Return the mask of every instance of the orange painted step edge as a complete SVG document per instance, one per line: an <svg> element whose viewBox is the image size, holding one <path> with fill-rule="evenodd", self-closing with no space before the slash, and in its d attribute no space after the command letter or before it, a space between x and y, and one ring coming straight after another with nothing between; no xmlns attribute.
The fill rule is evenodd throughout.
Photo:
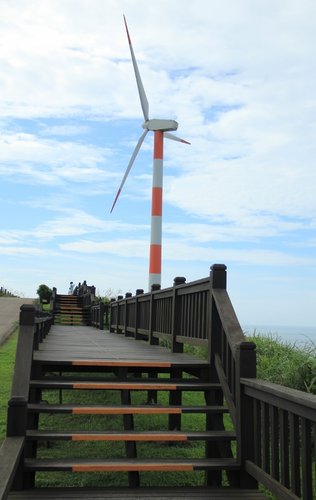
<svg viewBox="0 0 316 500"><path fill-rule="evenodd" d="M94 408L86 407L84 408L73 408L72 413L75 414L135 414L181 414L182 412L181 408L136 408L132 409L124 408L125 409L119 408L110 408L112 407L104 408Z"/></svg>

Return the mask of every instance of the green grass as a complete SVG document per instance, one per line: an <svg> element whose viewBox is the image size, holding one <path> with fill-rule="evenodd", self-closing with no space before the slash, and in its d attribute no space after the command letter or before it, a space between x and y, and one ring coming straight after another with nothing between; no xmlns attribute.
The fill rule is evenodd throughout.
<svg viewBox="0 0 316 500"><path fill-rule="evenodd" d="M7 408L8 401L10 397L12 379L15 359L15 355L17 340L17 330L10 337L0 348L0 417L0 442L4 439L6 432Z"/></svg>

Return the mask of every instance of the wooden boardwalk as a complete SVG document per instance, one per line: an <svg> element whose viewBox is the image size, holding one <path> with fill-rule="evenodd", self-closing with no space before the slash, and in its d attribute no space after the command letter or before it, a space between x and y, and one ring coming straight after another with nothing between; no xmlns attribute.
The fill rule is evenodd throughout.
<svg viewBox="0 0 316 500"><path fill-rule="evenodd" d="M51 315L37 312L33 306L21 306L20 326L11 396L8 405L7 436L0 450L0 499L61 498L109 499L119 498L140 499L153 498L170 500L184 498L201 499L240 498L265 499L264 495L257 490L260 481L279 498L315 499L314 463L315 397L256 379L255 344L245 339L226 290L226 266L214 264L210 277L187 284L175 282L173 287L144 294L138 289L135 296L118 297L105 311L104 304L93 305L88 288L69 305L69 296L58 296L55 289ZM207 361L183 352L186 345L206 347ZM109 319L110 331L103 331L105 318Z"/></svg>
<svg viewBox="0 0 316 500"><path fill-rule="evenodd" d="M77 326L53 325L47 338L40 344L39 350L34 353L34 361L56 364L70 364L80 366L88 365L103 366L148 367L152 366L162 368L194 366L198 368L208 367L208 363L194 356L182 353L173 353L164 347L148 345L148 342L137 341L133 338L84 326Z"/></svg>

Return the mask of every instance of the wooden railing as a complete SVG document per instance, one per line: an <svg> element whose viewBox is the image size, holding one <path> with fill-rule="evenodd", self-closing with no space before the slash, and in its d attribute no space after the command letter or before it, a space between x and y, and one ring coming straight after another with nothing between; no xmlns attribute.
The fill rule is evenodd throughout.
<svg viewBox="0 0 316 500"><path fill-rule="evenodd" d="M23 451L27 425L27 405L29 396L33 351L38 348L39 343L45 338L52 324L52 316L48 314L37 312L34 306L30 305L22 305L20 310L19 331L15 362L15 367L12 384L11 397L8 404L7 431L7 436L1 448L1 454L6 455L5 462L1 460L1 464L5 463L5 468L0 475L0 499L5 498L13 482L16 488L21 489L22 485L22 466L21 459Z"/></svg>
<svg viewBox="0 0 316 500"><path fill-rule="evenodd" d="M103 330L105 326L106 323L107 325L107 316L109 307L108 304L102 303L104 302L100 302L93 305L92 304L91 311L91 326Z"/></svg>
<svg viewBox="0 0 316 500"><path fill-rule="evenodd" d="M316 430L316 400L315 396L283 387L256 379L256 362L255 343L246 341L226 290L226 266L217 264L211 267L210 277L190 283L185 283L185 278L176 278L173 287L144 294L142 290L138 290L133 298L130 293L111 302L110 331L147 340L154 345L160 339L168 340L171 351L181 352L185 343L205 346L207 349L211 382L220 382L225 400L229 408L232 421L237 434L237 455L241 468L239 479L240 486L246 488L254 487L257 481L261 482L281 499L294 499L301 498L311 500L316 498L315 471L313 476L311 468L315 466ZM214 396L218 405L223 404L223 397L219 393Z"/></svg>
<svg viewBox="0 0 316 500"><path fill-rule="evenodd" d="M316 428L316 396L261 380L241 379L241 416L244 426L242 440L247 449L244 455L245 470L272 491L278 498L311 500L316 498L316 472L315 468Z"/></svg>
<svg viewBox="0 0 316 500"><path fill-rule="evenodd" d="M175 278L173 287L167 288L162 290L154 288L152 292L144 294L142 289L137 290L134 297L128 292L125 297L120 296L116 301L112 300L110 306L110 330L137 338L148 339L151 344L157 344L160 338L169 341L172 352L178 352L182 350L185 343L208 346L209 336L210 308L211 287L210 276L204 279L186 284L184 278ZM213 266L213 273L219 271ZM222 269L225 273L226 266Z"/></svg>
<svg viewBox="0 0 316 500"><path fill-rule="evenodd" d="M225 388L225 396L231 404L235 422L237 422L237 416L235 408L239 393L239 383L240 377L256 377L256 367L255 344L246 340L226 290L226 265L216 264L211 267L210 276L194 282L186 283L184 278L175 278L173 287L167 288L162 290L158 289L144 294L140 288L133 297L129 292L125 297L119 296L117 300L112 299L110 306L110 331L147 340L152 344L158 343L159 339L167 340L173 353L183 351L183 344L190 344L204 346L207 350L208 360Z"/></svg>

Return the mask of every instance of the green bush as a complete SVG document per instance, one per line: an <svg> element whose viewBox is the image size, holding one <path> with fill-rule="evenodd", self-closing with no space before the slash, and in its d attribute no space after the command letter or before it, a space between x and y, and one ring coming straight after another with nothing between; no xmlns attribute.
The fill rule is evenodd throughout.
<svg viewBox="0 0 316 500"><path fill-rule="evenodd" d="M47 286L48 285L42 284L38 287L37 291L38 297L39 295L40 302L50 302L50 300L52 296L52 289Z"/></svg>

